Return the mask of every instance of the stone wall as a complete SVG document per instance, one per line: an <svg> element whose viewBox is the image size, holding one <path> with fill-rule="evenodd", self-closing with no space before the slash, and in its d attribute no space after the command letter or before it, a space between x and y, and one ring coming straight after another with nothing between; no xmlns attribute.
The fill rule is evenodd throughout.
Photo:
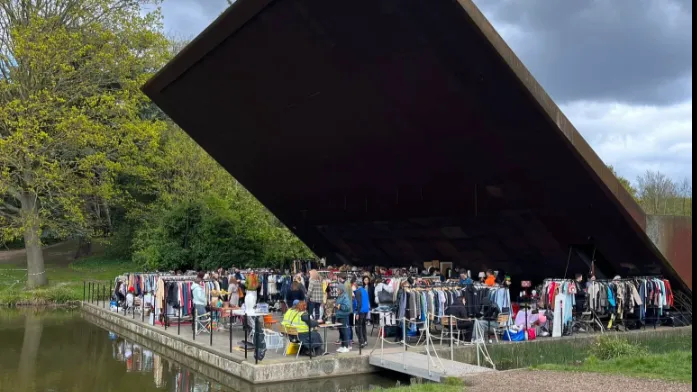
<svg viewBox="0 0 697 392"><path fill-rule="evenodd" d="M369 364L369 358L365 356L338 357L334 356L312 359L301 359L297 361L280 363L262 362L257 365L197 343L186 340L155 327L138 323L123 315L114 313L106 309L88 304L84 304L82 308L86 319L106 329L113 329L117 328L130 334L139 336L167 349L163 354L170 358L182 358L182 354L189 359L193 359L232 376L253 384L281 382L291 380L299 380L318 379L339 376L371 373L379 370Z"/></svg>

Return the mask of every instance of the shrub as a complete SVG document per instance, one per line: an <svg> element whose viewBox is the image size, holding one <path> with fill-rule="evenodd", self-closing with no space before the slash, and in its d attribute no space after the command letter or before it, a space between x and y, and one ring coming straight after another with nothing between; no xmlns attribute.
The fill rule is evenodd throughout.
<svg viewBox="0 0 697 392"><path fill-rule="evenodd" d="M626 338L613 336L601 336L591 348L590 354L599 360L609 360L617 358L643 356L647 355L647 350L641 345L630 343Z"/></svg>

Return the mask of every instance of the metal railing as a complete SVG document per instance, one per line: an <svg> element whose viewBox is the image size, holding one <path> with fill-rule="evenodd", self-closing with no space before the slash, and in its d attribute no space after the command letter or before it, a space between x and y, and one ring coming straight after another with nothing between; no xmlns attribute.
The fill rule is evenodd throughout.
<svg viewBox="0 0 697 392"><path fill-rule="evenodd" d="M86 280L83 283L83 293L82 304L88 304L104 308L110 308L113 297L113 281L107 286L106 282ZM261 339L264 339L263 326L259 316L249 316L245 314L243 317L244 348L244 359L248 360L248 340L252 330L249 326L249 321L248 317L252 317L254 324L254 330L258 332L254 334L254 352L255 364L261 360ZM115 313L127 317L131 315L134 321L136 317L136 312L140 313L140 322L145 324L146 303L144 295L136 296L140 301L140 307L136 306L136 297L132 306L126 306L127 304L116 301ZM222 320L221 311L214 309L209 312L210 318L207 329L209 336L209 345L213 346L216 329L215 323L219 326ZM233 312L229 311L228 341L229 353L233 352L234 333L233 328ZM196 308L192 307L191 321L192 331L192 341L196 341L197 333L197 313ZM180 306L177 317L177 336L182 336L181 323L188 321ZM166 331L171 322L169 313L166 308L161 313L161 323ZM150 325L156 326L155 310L153 307Z"/></svg>
<svg viewBox="0 0 697 392"><path fill-rule="evenodd" d="M445 374L447 374L447 370L438 354L431 331L432 325L430 321L433 318L449 318L449 334L450 360L454 362L454 346L461 343L455 340L456 335L453 324L459 321L473 321L470 319L460 319L454 316L436 316L432 314L428 314L425 320L421 321L410 320L406 318L395 319L400 325L402 336L401 342L389 342L386 338L385 328L386 326L386 318L382 315L378 341L376 341L375 346L380 342L380 359L381 365L385 365L385 343L396 346L401 345L403 349L402 352L402 359L403 369L406 373L408 366L405 356L409 348L416 349L423 348L428 359L428 367L427 369L429 376L433 376L433 370L439 368ZM496 368L488 352L486 345L485 334L480 323L473 322L473 335L478 337L465 345L475 345L477 352L477 365L481 366L483 360L487 363L495 370ZM407 326L412 327L413 325L417 327L418 340L414 345L407 343ZM374 353L377 347L374 347L370 354ZM439 341L443 342L443 334ZM419 326L424 326L419 332ZM423 338L423 345L420 344Z"/></svg>

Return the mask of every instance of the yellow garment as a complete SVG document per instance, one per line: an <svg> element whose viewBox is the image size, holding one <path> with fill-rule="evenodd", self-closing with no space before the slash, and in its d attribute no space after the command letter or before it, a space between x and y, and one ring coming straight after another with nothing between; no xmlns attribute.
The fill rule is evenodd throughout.
<svg viewBox="0 0 697 392"><path fill-rule="evenodd" d="M299 312L292 308L285 313L281 324L285 327L290 327L296 329L298 333L305 333L309 332L309 327L306 323L302 321L302 315L305 312Z"/></svg>
<svg viewBox="0 0 697 392"><path fill-rule="evenodd" d="M331 283L327 280L323 280L322 283L323 302L324 303L328 302L327 301L327 292L328 284Z"/></svg>

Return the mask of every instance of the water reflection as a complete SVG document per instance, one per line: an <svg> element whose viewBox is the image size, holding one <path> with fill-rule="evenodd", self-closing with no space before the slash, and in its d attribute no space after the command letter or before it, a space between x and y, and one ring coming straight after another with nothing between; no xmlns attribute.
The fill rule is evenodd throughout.
<svg viewBox="0 0 697 392"><path fill-rule="evenodd" d="M110 331L109 336L112 340L112 358L124 364L127 373L136 372L152 374L152 382L156 388L177 392L202 392L227 391L223 386L204 377L184 367L165 358L149 349L118 336Z"/></svg>
<svg viewBox="0 0 697 392"><path fill-rule="evenodd" d="M114 392L215 392L219 391L240 392L298 392L365 391L377 386L394 386L397 380L389 375L365 375L267 385L253 385L214 368L181 355L175 354L163 347L115 328L113 332L109 332L83 319L78 312L19 312L2 309L0 315L0 391L35 392L91 392L95 391ZM172 357L166 357L161 354L166 353Z"/></svg>

